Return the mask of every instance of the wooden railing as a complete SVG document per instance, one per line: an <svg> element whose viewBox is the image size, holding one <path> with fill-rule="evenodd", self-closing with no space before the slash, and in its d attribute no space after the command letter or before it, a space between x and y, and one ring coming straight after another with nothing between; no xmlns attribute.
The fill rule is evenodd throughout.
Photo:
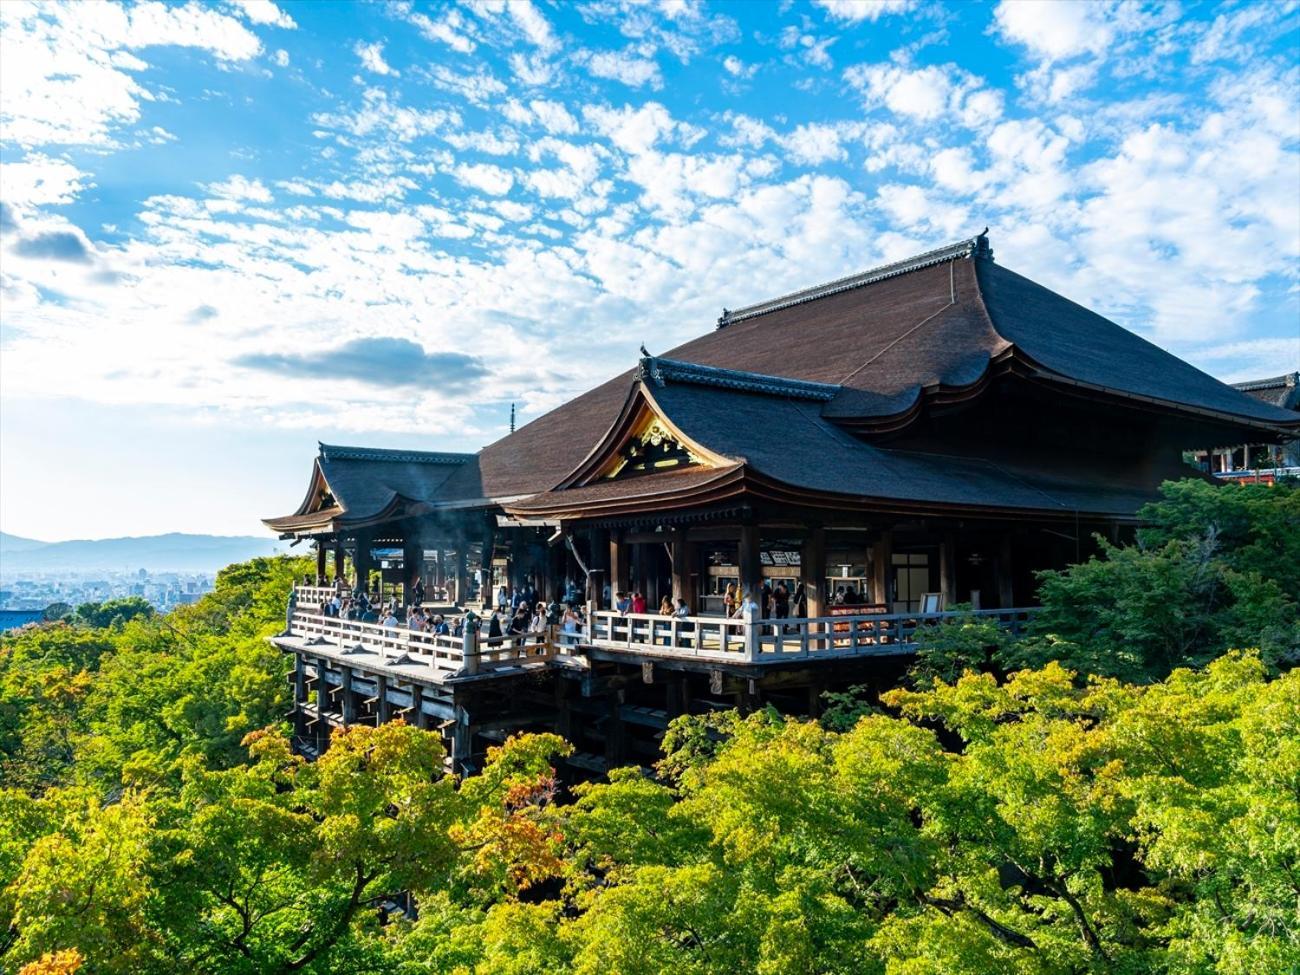
<svg viewBox="0 0 1300 975"><path fill-rule="evenodd" d="M674 618L603 611L592 614L591 632L584 637L585 644L597 648L655 655L667 655L736 662L770 663L807 658L823 659L872 655L890 655L914 653L918 631L946 620L989 620L1016 635L1035 610L1019 609L935 613L842 615L765 621L752 614L746 620L711 617Z"/></svg>
<svg viewBox="0 0 1300 975"><path fill-rule="evenodd" d="M591 613L587 627L567 632L558 627L518 636L488 637L488 621L480 620L458 637L327 616L309 601L321 587L297 587L296 601L288 621L288 634L342 653L363 652L378 654L382 663L426 665L439 679L517 666L520 662L581 655L585 648L739 663L781 663L795 660L908 654L915 651L918 632L947 620L988 620L1016 636L1035 611L1027 608L922 614L863 614L763 620L752 611L746 618L696 617L683 618L601 611Z"/></svg>
<svg viewBox="0 0 1300 975"><path fill-rule="evenodd" d="M411 664L428 667L436 679L486 672L554 656L559 641L546 632L493 638L487 636L487 625L482 621L459 636L411 630L403 626L390 627L324 615L317 610L297 609L291 614L288 635L301 638L309 645L328 647L336 653L364 652L378 654L381 663L390 665Z"/></svg>
<svg viewBox="0 0 1300 975"><path fill-rule="evenodd" d="M294 585L295 605L300 608L316 608L327 602L336 594L337 590L332 586L318 586Z"/></svg>

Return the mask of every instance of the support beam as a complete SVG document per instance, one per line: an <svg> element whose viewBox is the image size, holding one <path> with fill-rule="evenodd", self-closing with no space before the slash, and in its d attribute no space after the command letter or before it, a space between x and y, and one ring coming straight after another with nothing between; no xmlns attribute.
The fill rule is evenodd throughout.
<svg viewBox="0 0 1300 975"><path fill-rule="evenodd" d="M672 598L685 600L694 612L694 603L689 589L691 584L690 571L689 546L686 529L679 528L673 531L671 544L672 550Z"/></svg>
<svg viewBox="0 0 1300 975"><path fill-rule="evenodd" d="M353 687L353 668L345 666L341 668L341 691L340 689L342 719L345 726L350 726L356 722L356 697Z"/></svg>
<svg viewBox="0 0 1300 975"><path fill-rule="evenodd" d="M611 543L609 529L593 528L588 531L589 565L588 590L585 595L586 601L597 609L604 610L612 607L612 595L607 599L605 595L605 587L613 588L610 566Z"/></svg>
<svg viewBox="0 0 1300 975"><path fill-rule="evenodd" d="M611 583L611 599L616 599L617 592L622 591L626 592L629 588L629 546L624 542L621 531L611 531L609 546L610 577Z"/></svg>
<svg viewBox="0 0 1300 975"><path fill-rule="evenodd" d="M823 615L826 610L829 595L825 592L826 580L826 558L825 529L819 525L811 528L804 542L801 553L800 582L803 587L807 606L807 616L811 618Z"/></svg>
<svg viewBox="0 0 1300 975"><path fill-rule="evenodd" d="M1014 572L1012 553L1012 537L1009 532L1002 535L999 542L994 569L998 592L999 608L1005 609L1014 607Z"/></svg>
<svg viewBox="0 0 1300 975"><path fill-rule="evenodd" d="M345 553L344 548L341 542L336 541L333 549L334 559L334 575L336 580L345 579Z"/></svg>
<svg viewBox="0 0 1300 975"><path fill-rule="evenodd" d="M470 722L469 714L464 708L457 706L455 710L455 719L452 730L451 752L450 756L453 774L463 775L472 770L472 757L473 727Z"/></svg>
<svg viewBox="0 0 1300 975"><path fill-rule="evenodd" d="M872 548L872 603L886 605L892 611L892 595L889 591L889 584L892 566L893 542L893 531L885 530L880 533Z"/></svg>
<svg viewBox="0 0 1300 975"><path fill-rule="evenodd" d="M454 590L451 595L454 603L460 606L464 606L469 594L469 587L467 561L467 541L463 536L455 539Z"/></svg>
<svg viewBox="0 0 1300 975"><path fill-rule="evenodd" d="M379 724L387 723L391 718L391 704L388 697L388 679L386 675L378 674L376 678L377 714Z"/></svg>
<svg viewBox="0 0 1300 975"><path fill-rule="evenodd" d="M372 538L368 533L358 534L355 540L354 564L356 575L355 585L357 589L369 592L369 575L373 567L373 563L371 551L372 545Z"/></svg>
<svg viewBox="0 0 1300 975"><path fill-rule="evenodd" d="M413 601L413 590L416 579L421 578L423 570L423 546L420 540L407 538L403 543L403 604L407 606L411 605Z"/></svg>
<svg viewBox="0 0 1300 975"><path fill-rule="evenodd" d="M956 577L956 535L952 532L946 532L941 540L939 558L941 605L942 610L949 610L958 600Z"/></svg>
<svg viewBox="0 0 1300 975"><path fill-rule="evenodd" d="M326 549L323 540L316 540L316 581L317 585L323 585L326 578Z"/></svg>
<svg viewBox="0 0 1300 975"><path fill-rule="evenodd" d="M762 581L760 551L760 532L757 524L741 524L738 542L738 568L742 599L747 592L756 603L761 600Z"/></svg>

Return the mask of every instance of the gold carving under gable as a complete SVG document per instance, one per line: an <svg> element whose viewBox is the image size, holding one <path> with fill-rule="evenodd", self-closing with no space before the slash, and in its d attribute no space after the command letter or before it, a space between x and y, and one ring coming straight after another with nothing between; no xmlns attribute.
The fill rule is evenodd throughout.
<svg viewBox="0 0 1300 975"><path fill-rule="evenodd" d="M616 466L606 475L606 479L617 479L661 472L683 467L698 465L703 462L656 419L641 434L629 438L618 451L620 459Z"/></svg>

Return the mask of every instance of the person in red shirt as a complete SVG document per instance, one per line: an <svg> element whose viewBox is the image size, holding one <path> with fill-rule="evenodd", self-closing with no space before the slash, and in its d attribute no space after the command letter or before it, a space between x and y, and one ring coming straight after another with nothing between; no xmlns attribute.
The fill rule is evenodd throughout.
<svg viewBox="0 0 1300 975"><path fill-rule="evenodd" d="M635 614L644 614L647 610L647 606L646 599L643 593L636 591L633 595L631 612Z"/></svg>

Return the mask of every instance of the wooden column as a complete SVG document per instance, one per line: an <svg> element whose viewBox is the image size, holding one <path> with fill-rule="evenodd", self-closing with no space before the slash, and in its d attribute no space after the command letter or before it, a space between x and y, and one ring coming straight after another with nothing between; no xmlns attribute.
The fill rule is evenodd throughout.
<svg viewBox="0 0 1300 975"><path fill-rule="evenodd" d="M452 731L451 756L452 769L455 774L462 775L467 773L472 755L473 728L470 722L468 712L458 705L455 709L455 719Z"/></svg>
<svg viewBox="0 0 1300 975"><path fill-rule="evenodd" d="M623 534L619 529L610 532L609 552L611 595L611 599L616 601L618 591L628 591L629 585L628 545L623 541Z"/></svg>
<svg viewBox="0 0 1300 975"><path fill-rule="evenodd" d="M1004 609L1012 608L1014 604L1014 593L1012 547L1012 535L1008 532L1003 534L999 541L994 568L999 600L999 608Z"/></svg>
<svg viewBox="0 0 1300 975"><path fill-rule="evenodd" d="M457 605L463 606L468 597L469 587L468 579L467 544L465 537L458 537L455 541L456 548L455 555L454 580L454 590L451 594L452 601Z"/></svg>
<svg viewBox="0 0 1300 975"><path fill-rule="evenodd" d="M825 592L826 578L826 560L825 529L820 526L813 526L804 542L801 553L800 580L804 590L807 607L807 616L811 618L823 615L827 604L829 594Z"/></svg>
<svg viewBox="0 0 1300 975"><path fill-rule="evenodd" d="M356 574L356 588L369 592L369 574L373 567L371 554L372 538L367 534L361 534L356 537L355 542L356 547L354 559L354 566Z"/></svg>
<svg viewBox="0 0 1300 975"><path fill-rule="evenodd" d="M411 605L413 601L413 590L416 579L422 577L423 565L423 546L420 539L407 539L403 542L403 604L407 606Z"/></svg>
<svg viewBox="0 0 1300 975"><path fill-rule="evenodd" d="M326 551L324 542L321 540L316 540L316 575L317 585L322 585L326 577Z"/></svg>
<svg viewBox="0 0 1300 975"><path fill-rule="evenodd" d="M741 524L738 543L738 571L742 595L747 592L756 604L761 602L762 581L760 551L760 532L757 524Z"/></svg>
<svg viewBox="0 0 1300 975"><path fill-rule="evenodd" d="M334 547L334 574L336 580L345 578L345 553L344 548L341 542L336 541Z"/></svg>
<svg viewBox="0 0 1300 975"><path fill-rule="evenodd" d="M671 544L672 550L671 570L672 574L672 596L674 603L678 599L688 600L688 590L690 582L689 572L687 533L686 529L680 528L673 531Z"/></svg>
<svg viewBox="0 0 1300 975"><path fill-rule="evenodd" d="M306 723L302 708L307 703L305 659L301 653L295 653L294 672L294 701L293 720L295 737L301 739L305 737Z"/></svg>
<svg viewBox="0 0 1300 975"><path fill-rule="evenodd" d="M380 674L375 677L376 685L378 724L387 723L391 718L391 706L388 696L388 680L385 675Z"/></svg>
<svg viewBox="0 0 1300 975"><path fill-rule="evenodd" d="M947 611L958 599L956 579L956 535L952 532L945 532L940 545L939 561L941 604L943 610Z"/></svg>
<svg viewBox="0 0 1300 975"><path fill-rule="evenodd" d="M325 659L318 657L316 661L317 675L316 701L317 721L315 728L316 732L318 754L323 753L328 746L330 735L330 727L327 717L329 710L329 695L326 674L327 669Z"/></svg>
<svg viewBox="0 0 1300 975"><path fill-rule="evenodd" d="M612 598L606 601L604 591L606 586L613 586L610 569L611 542L609 529L592 528L588 533L589 546L588 583L586 599L588 603L601 610L609 609Z"/></svg>
<svg viewBox="0 0 1300 975"><path fill-rule="evenodd" d="M341 667L341 687L340 691L342 720L345 726L350 726L356 722L356 704L353 686L353 672L352 667Z"/></svg>
<svg viewBox="0 0 1300 975"><path fill-rule="evenodd" d="M892 611L889 589L890 572L892 567L893 531L885 530L880 533L872 547L872 603L885 604Z"/></svg>

